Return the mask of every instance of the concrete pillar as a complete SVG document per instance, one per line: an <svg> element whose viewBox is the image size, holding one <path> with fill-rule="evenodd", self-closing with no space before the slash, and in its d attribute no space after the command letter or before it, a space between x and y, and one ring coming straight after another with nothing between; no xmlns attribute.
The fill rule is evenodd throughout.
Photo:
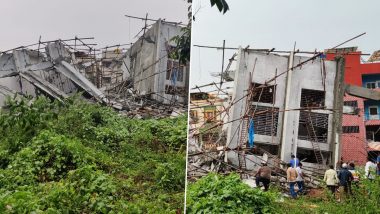
<svg viewBox="0 0 380 214"><path fill-rule="evenodd" d="M283 116L283 121L281 140L281 147L280 158L283 160L287 159L290 155L288 154L290 143L286 141L289 132L288 131L288 125L287 121L289 120L289 116L290 112L288 111L284 111ZM292 51L289 56L288 70L286 79L285 96L284 106L284 110L289 109L290 95L292 80L293 66L294 56L294 52ZM293 153L296 154L297 148L296 149L297 145L293 145ZM294 143L296 144L297 141L295 139Z"/></svg>
<svg viewBox="0 0 380 214"><path fill-rule="evenodd" d="M337 64L336 74L334 84L335 85L334 92L334 104L333 109L335 110L333 115L332 138L330 144L330 148L332 152L332 163L334 166L339 159L340 161L342 146L341 147L342 124L343 101L345 90L344 82L345 64L345 58L341 57L336 58Z"/></svg>
<svg viewBox="0 0 380 214"><path fill-rule="evenodd" d="M233 149L238 147L241 124L240 118L244 116L245 109L246 103L246 98L242 98L246 95L248 87L249 72L247 68L245 55L249 53L240 48L238 54L240 58L238 61L239 63L236 69L234 83L234 93L232 96L232 103L234 103L230 113L230 121L234 121L228 126L227 137L227 147ZM240 101L236 101L240 99Z"/></svg>

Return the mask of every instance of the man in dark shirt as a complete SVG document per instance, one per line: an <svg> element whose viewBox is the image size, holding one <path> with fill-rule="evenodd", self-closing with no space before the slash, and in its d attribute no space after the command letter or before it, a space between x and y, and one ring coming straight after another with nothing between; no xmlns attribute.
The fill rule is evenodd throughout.
<svg viewBox="0 0 380 214"><path fill-rule="evenodd" d="M345 163L343 164L342 165L342 169L339 171L338 176L339 182L339 186L340 194L342 194L346 197L349 192L349 191L351 188L351 183L354 179L354 178L351 172L347 169L348 167L349 166ZM344 195L343 193L344 190Z"/></svg>
<svg viewBox="0 0 380 214"><path fill-rule="evenodd" d="M269 187L271 175L271 171L270 166L269 168L265 162L262 162L262 166L257 172L255 175L256 179L256 186L259 187L260 182L263 183L265 190L263 191L267 191Z"/></svg>

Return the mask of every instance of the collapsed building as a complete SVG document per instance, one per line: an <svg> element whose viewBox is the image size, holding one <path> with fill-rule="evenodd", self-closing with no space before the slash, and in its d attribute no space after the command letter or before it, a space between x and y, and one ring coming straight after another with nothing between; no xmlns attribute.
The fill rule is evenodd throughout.
<svg viewBox="0 0 380 214"><path fill-rule="evenodd" d="M236 69L234 76L234 87L232 100L235 104L231 106L227 135L226 160L239 168L247 170L255 170L263 158L272 165L276 165L275 161L289 162L293 153L303 162L305 167L322 168L328 164L335 163L340 155L341 112L343 96L344 59L340 58L335 61L325 61L323 53L312 57L296 56L293 51L287 56L246 49L239 49ZM248 135L249 131L254 131L254 149L248 145Z"/></svg>
<svg viewBox="0 0 380 214"><path fill-rule="evenodd" d="M0 53L0 106L4 105L5 97L17 94L26 96L30 95L34 97L43 94L54 99L60 100L82 91L85 98L111 106L129 116L146 117L163 117L177 115L186 112L187 104L188 80L189 76L187 66L180 64L178 59L172 52L176 51L174 36L182 36L180 24L159 20L150 28L144 27L144 33L134 44L130 44L129 50L121 49L119 44L101 49L96 49L93 44L85 44L82 39L94 39L92 38L80 38L42 42L5 51Z"/></svg>
<svg viewBox="0 0 380 214"><path fill-rule="evenodd" d="M47 43L44 52L24 48L20 49L16 49L11 52L2 53L0 56L0 86L1 84L0 104L3 106L6 96L18 94L35 97L42 93L47 96L61 101L71 95L80 91L84 92L83 95L96 101L102 103L112 105L116 108L122 109L122 107L109 101L103 93L86 78L80 72L74 65L75 60L75 56L67 49L63 43L59 41Z"/></svg>

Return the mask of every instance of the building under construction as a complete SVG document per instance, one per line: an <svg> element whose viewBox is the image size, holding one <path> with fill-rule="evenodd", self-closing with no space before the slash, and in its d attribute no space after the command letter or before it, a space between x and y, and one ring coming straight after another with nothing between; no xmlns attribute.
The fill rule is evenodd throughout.
<svg viewBox="0 0 380 214"><path fill-rule="evenodd" d="M293 153L303 162L305 167L321 168L327 164L335 163L340 155L340 144L341 116L342 112L336 109L342 109L343 91L344 59L338 58L334 61L328 61L324 59L324 54L317 54L312 57L297 56L293 51L288 55L279 55L267 52L244 49L239 49L234 77L234 86L232 99L234 103L231 107L228 127L226 159L231 163L243 169L252 170L260 163L262 158L274 165L273 159L269 158L273 155L282 161L289 162ZM253 133L253 146L248 144L248 132Z"/></svg>

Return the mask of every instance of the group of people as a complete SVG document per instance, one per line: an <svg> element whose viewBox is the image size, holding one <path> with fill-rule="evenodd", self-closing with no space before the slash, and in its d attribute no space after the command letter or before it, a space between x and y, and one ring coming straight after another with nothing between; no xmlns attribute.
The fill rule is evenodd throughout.
<svg viewBox="0 0 380 214"><path fill-rule="evenodd" d="M351 162L348 164L343 162L343 159L337 163L337 172L331 164L326 172L325 171L324 180L328 188L334 196L338 188L340 195L339 201L343 198L348 195L352 195L352 185L358 185L360 180L360 176L358 172L355 168L355 164ZM368 160L365 166L365 171L364 178L371 180L375 178L376 175L380 175L380 153L376 160L376 165L372 159L368 159Z"/></svg>
<svg viewBox="0 0 380 214"><path fill-rule="evenodd" d="M298 195L303 193L304 187L304 175L302 169L302 162L301 164L297 158L296 160L293 154L291 160L287 165L287 181L289 182L290 188L290 194L292 198L296 198L297 196ZM262 166L257 172L255 176L256 178L256 186L259 186L261 182L262 183L264 187L264 191L268 191L270 182L271 174L271 168L267 166L267 162L261 162ZM298 191L296 193L295 189L295 185L299 186L298 187Z"/></svg>
<svg viewBox="0 0 380 214"><path fill-rule="evenodd" d="M302 168L302 162L301 164L298 158L297 158L293 155L291 155L291 159L289 163L287 165L287 172L286 170L287 176L287 182L289 183L290 195L292 198L296 198L299 195L303 193L304 185L304 174ZM295 185L299 186L298 187L298 191L296 193L295 189Z"/></svg>
<svg viewBox="0 0 380 214"><path fill-rule="evenodd" d="M351 185L358 185L360 177L359 174L355 168L355 163L343 163L342 158L341 161L337 163L337 172L331 164L324 174L324 181L326 184L328 189L335 195L338 186L339 188L339 193L346 195L352 193ZM286 175L287 173L287 181L289 184L290 192L290 196L294 198L303 193L304 187L304 175L302 167L302 163L293 155L291 155L291 159L287 166ZM256 185L257 187L262 183L264 187L264 191L267 191L269 188L271 176L271 169L266 162L261 162L262 166L257 172L255 176L256 178ZM373 160L369 159L365 166L365 178L370 179L374 179L376 175L380 176L380 153L376 160L376 165ZM298 191L295 191L296 184L298 187Z"/></svg>

